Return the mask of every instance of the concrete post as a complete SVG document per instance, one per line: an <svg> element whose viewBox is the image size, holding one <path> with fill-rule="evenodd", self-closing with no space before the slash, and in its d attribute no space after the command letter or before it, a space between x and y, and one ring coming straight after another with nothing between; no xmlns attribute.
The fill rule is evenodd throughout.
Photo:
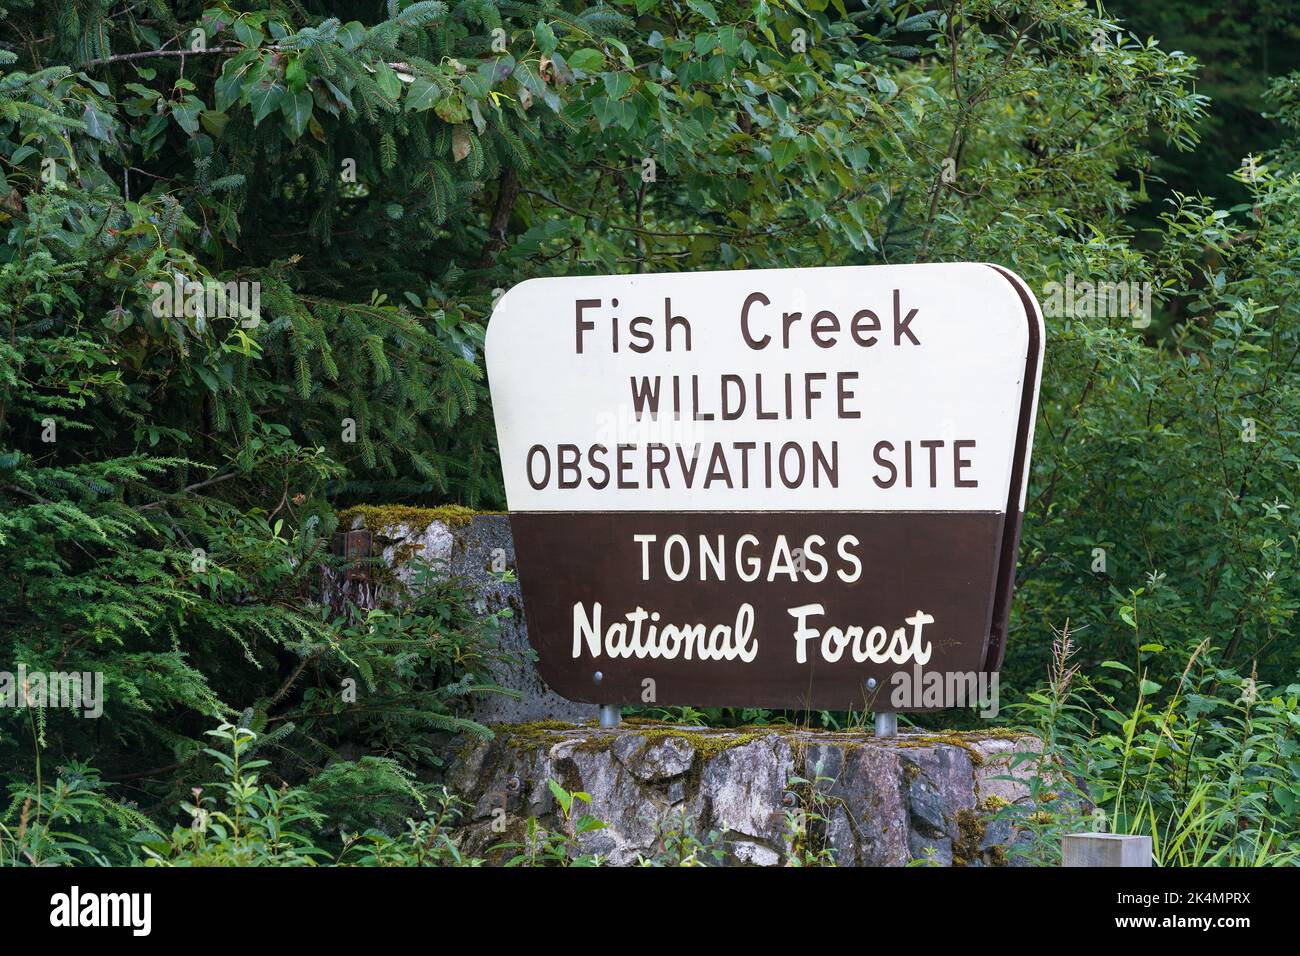
<svg viewBox="0 0 1300 956"><path fill-rule="evenodd" d="M1063 835L1062 841L1062 867L1152 867L1152 840L1150 836L1125 835L1092 832Z"/></svg>

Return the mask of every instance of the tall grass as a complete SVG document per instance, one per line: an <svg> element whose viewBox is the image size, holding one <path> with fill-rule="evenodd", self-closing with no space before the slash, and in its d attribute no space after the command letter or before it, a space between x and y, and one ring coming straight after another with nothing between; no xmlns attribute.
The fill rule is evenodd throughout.
<svg viewBox="0 0 1300 956"><path fill-rule="evenodd" d="M1075 652L1068 621L1055 640L1047 685L1010 709L1020 723L1032 727L1043 740L1041 754L1021 756L1013 772L1028 775L1030 798L1004 809L1025 835L1010 853L1028 863L1058 863L1062 834L1090 830L1151 836L1155 866L1240 866L1295 865L1300 859L1300 683L1278 688L1217 666L1209 638L1190 651L1179 678L1164 688L1147 678L1146 661L1166 648L1140 644L1135 666L1108 659L1089 674L1073 660ZM1129 622L1138 638L1136 613Z"/></svg>

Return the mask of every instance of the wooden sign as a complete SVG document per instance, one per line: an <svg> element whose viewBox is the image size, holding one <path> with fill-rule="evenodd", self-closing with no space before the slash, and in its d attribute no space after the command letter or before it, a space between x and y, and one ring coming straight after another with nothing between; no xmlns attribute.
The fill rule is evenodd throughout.
<svg viewBox="0 0 1300 956"><path fill-rule="evenodd" d="M995 672L1002 661L1040 373L1043 335L1039 307L1021 279L996 265L957 263L536 279L517 285L501 298L488 325L486 355L527 626L543 677L559 694L580 701L864 710L897 670Z"/></svg>

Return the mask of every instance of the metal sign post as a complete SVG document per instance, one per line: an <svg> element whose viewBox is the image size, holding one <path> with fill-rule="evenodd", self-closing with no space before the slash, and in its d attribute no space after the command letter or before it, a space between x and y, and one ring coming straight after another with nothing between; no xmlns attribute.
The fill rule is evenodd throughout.
<svg viewBox="0 0 1300 956"><path fill-rule="evenodd" d="M613 704L600 704L599 709L599 726L603 729L613 729L618 727L621 721L621 709L619 705ZM593 683L599 686L605 677L601 671L596 671L593 676Z"/></svg>

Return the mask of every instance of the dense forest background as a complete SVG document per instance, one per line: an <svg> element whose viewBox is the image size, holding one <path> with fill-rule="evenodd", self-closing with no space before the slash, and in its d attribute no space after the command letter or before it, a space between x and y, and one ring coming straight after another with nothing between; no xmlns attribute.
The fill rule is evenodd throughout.
<svg viewBox="0 0 1300 956"><path fill-rule="evenodd" d="M490 675L493 626L456 582L431 577L402 606L367 614L321 603L339 511L365 502L504 507L482 356L484 324L498 290L538 275L960 260L999 261L1038 289L1073 280L1150 284L1152 316L1053 314L1006 672L1004 723L1038 730L1114 828L1157 834L1163 863L1290 862L1300 846L1296 612L1300 239L1298 4L1046 0L846 3L836 0L388 3L11 0L0 13L0 669L104 673L105 714L94 721L41 705L0 708L0 862L133 861L229 861L361 859L346 835L365 831L403 860L403 820L443 813L430 734L487 733L463 715ZM853 715L702 711L667 717L733 723L791 719L841 727ZM1043 833L1092 825L1075 803L1033 811ZM257 843L241 825L281 818Z"/></svg>

